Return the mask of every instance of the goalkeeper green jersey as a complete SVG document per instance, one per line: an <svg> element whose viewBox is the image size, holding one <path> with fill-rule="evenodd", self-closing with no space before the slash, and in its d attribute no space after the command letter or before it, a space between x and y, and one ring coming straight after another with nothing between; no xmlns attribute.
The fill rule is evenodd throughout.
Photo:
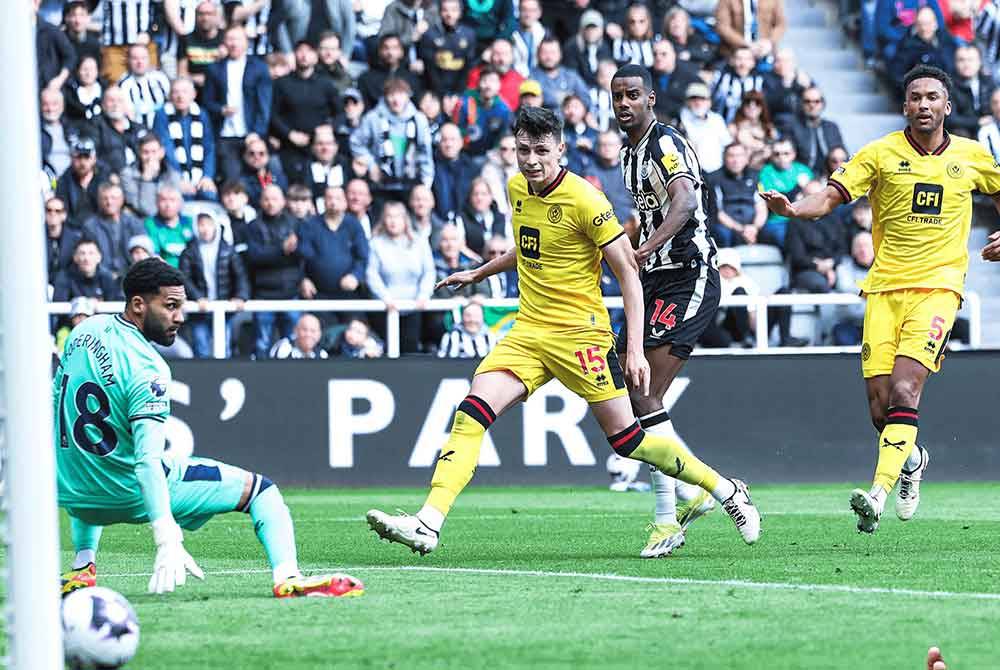
<svg viewBox="0 0 1000 670"><path fill-rule="evenodd" d="M166 421L170 410L168 394L170 371L166 363L138 328L118 315L96 315L85 320L71 332L53 382L53 393L59 505L70 507L120 508L142 506L143 500L135 470L135 464L146 456L133 439L133 424L139 420ZM163 444L151 446L162 454Z"/></svg>

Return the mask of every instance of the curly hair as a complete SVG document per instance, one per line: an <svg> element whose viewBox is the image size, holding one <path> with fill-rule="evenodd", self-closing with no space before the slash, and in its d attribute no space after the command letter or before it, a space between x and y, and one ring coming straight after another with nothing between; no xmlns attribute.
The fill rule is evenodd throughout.
<svg viewBox="0 0 1000 670"><path fill-rule="evenodd" d="M131 266L125 275L122 285L127 301L136 296L148 296L157 294L162 287L185 286L184 275L176 268L157 257L152 257L140 261Z"/></svg>

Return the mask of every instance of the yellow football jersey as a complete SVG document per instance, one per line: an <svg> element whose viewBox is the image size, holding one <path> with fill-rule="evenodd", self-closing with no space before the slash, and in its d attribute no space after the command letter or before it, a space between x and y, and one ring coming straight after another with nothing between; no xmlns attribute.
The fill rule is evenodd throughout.
<svg viewBox="0 0 1000 670"><path fill-rule="evenodd" d="M518 322L550 328L598 327L610 331L609 315L603 304L600 287L602 248L625 233L606 196L586 180L564 169L543 192L534 193L524 176L519 173L508 182L509 199L513 206L512 226L517 252L520 300Z"/></svg>
<svg viewBox="0 0 1000 670"><path fill-rule="evenodd" d="M865 146L833 175L830 182L848 202L867 193L872 202L875 261L861 287L864 292L873 293L905 288L948 289L962 295L969 258L967 248L972 216L972 195L975 190L989 195L1000 191L1000 166L983 146L972 140L946 134L941 145L929 154L915 142L907 130L892 133Z"/></svg>

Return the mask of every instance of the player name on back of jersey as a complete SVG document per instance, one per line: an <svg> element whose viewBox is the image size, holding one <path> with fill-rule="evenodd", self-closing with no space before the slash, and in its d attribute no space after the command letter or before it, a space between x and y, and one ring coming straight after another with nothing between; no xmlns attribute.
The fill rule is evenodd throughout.
<svg viewBox="0 0 1000 670"><path fill-rule="evenodd" d="M62 359L62 364L68 362L73 355L79 351L85 352L89 351L93 358L97 372L101 378L105 387L116 385L113 370L111 351L99 337L89 332L85 332L78 335L66 343Z"/></svg>

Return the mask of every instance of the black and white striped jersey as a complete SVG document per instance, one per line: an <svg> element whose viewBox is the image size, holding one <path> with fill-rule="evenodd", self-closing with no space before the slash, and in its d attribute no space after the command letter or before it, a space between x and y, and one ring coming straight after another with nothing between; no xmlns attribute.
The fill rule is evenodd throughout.
<svg viewBox="0 0 1000 670"><path fill-rule="evenodd" d="M170 86L170 79L161 71L152 69L139 77L127 72L117 84L129 101L135 113L135 120L152 129L157 109L161 108L169 98Z"/></svg>
<svg viewBox="0 0 1000 670"><path fill-rule="evenodd" d="M179 8L180 20L184 31L180 35L175 32L166 21L165 16L159 18L160 28L163 38L160 52L176 56L181 37L189 35L193 32L196 26L195 22L197 5L203 0L179 0Z"/></svg>
<svg viewBox="0 0 1000 670"><path fill-rule="evenodd" d="M102 46L122 46L135 43L140 33L150 33L154 19L154 6L159 5L163 0L102 0Z"/></svg>
<svg viewBox="0 0 1000 670"><path fill-rule="evenodd" d="M635 147L628 144L622 148L620 162L625 185L633 198L640 225L640 244L645 242L664 221L671 202L668 192L669 185L677 179L684 178L692 180L699 195L697 209L681 229L658 250L652 254L643 269L647 272L682 268L696 258L710 263L714 253L714 246L709 237L708 228L708 204L704 178L696 154L688 141L681 132L671 126L654 121Z"/></svg>
<svg viewBox="0 0 1000 670"><path fill-rule="evenodd" d="M263 57L272 52L269 36L269 24L271 16L272 6L271 0L267 0L258 12L248 16L244 21L249 38L249 54ZM245 5L252 4L252 0L224 0L224 8L227 22L232 23L232 18L236 8Z"/></svg>

